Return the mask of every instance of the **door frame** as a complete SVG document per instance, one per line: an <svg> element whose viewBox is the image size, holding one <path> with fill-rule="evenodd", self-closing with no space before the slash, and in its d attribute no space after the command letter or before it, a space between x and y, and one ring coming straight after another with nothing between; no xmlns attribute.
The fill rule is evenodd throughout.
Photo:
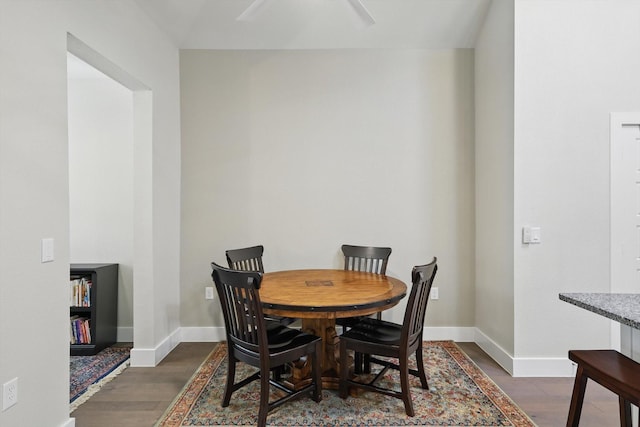
<svg viewBox="0 0 640 427"><path fill-rule="evenodd" d="M639 173L628 166L629 162L635 160L636 164L640 163L640 142L634 147L623 144L628 136L628 127L638 127L638 137L640 141L640 111L638 112L610 112L610 269L610 292L633 292L632 284L627 275L628 266L625 266L625 254L634 251L628 247L633 244L628 233L628 225L621 213L634 209L640 212L640 190L632 198L629 197L628 182L636 178ZM611 321L611 340L612 348L620 349L621 343L620 323ZM636 245L640 236L640 229L635 235Z"/></svg>

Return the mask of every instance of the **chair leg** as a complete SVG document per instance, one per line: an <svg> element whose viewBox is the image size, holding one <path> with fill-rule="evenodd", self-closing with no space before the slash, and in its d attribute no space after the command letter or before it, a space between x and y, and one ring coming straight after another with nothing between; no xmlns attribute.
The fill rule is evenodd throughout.
<svg viewBox="0 0 640 427"><path fill-rule="evenodd" d="M228 407L233 390L235 375L236 361L229 353L228 358L228 364L227 362L228 368L227 377L224 396L223 397L222 407Z"/></svg>
<svg viewBox="0 0 640 427"><path fill-rule="evenodd" d="M578 427L582 408L586 385L588 378L584 373L582 366L578 365L577 373L575 378L570 407L566 427Z"/></svg>
<svg viewBox="0 0 640 427"><path fill-rule="evenodd" d="M279 366L273 369L273 379L276 381L280 381L284 372L284 364L283 366Z"/></svg>
<svg viewBox="0 0 640 427"><path fill-rule="evenodd" d="M322 376L320 360L319 356L321 353L321 343L322 342L318 341L315 346L315 351L312 357L312 367L315 385L314 390L314 401L318 402L322 402Z"/></svg>
<svg viewBox="0 0 640 427"><path fill-rule="evenodd" d="M257 425L259 427L266 427L266 422L267 416L269 409L269 394L270 390L269 375L270 373L267 369L265 373L262 369L261 371L260 380L260 402Z"/></svg>
<svg viewBox="0 0 640 427"><path fill-rule="evenodd" d="M620 427L632 427L632 423L631 408L630 402L623 398L624 397L619 397L620 422Z"/></svg>
<svg viewBox="0 0 640 427"><path fill-rule="evenodd" d="M354 354L354 373L357 374L361 374L362 372L363 357L362 353L356 352Z"/></svg>
<svg viewBox="0 0 640 427"><path fill-rule="evenodd" d="M342 399L346 399L348 393L347 386L348 367L347 350L347 344L345 339L340 340L340 373L339 390L339 394Z"/></svg>
<svg viewBox="0 0 640 427"><path fill-rule="evenodd" d="M402 398L405 407L405 411L408 416L413 417L415 413L413 408L411 394L409 380L409 374L408 361L406 357L402 358L400 358L399 368L401 384L401 390Z"/></svg>
<svg viewBox="0 0 640 427"><path fill-rule="evenodd" d="M421 386L424 390L429 388L424 368L423 353L423 348L421 344L417 347L416 354L417 369L421 383Z"/></svg>
<svg viewBox="0 0 640 427"><path fill-rule="evenodd" d="M364 354L363 367L363 372L367 374L371 373L371 355L369 354Z"/></svg>

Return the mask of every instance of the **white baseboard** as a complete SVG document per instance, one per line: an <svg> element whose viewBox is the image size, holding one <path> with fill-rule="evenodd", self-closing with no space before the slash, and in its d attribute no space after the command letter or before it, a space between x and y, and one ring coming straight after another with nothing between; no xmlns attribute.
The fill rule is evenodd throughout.
<svg viewBox="0 0 640 427"><path fill-rule="evenodd" d="M69 418L67 421L60 425L60 427L75 427L75 418Z"/></svg>
<svg viewBox="0 0 640 427"><path fill-rule="evenodd" d="M476 344L510 374L514 377L572 377L576 374L572 363L567 357L553 358L555 357L539 358L526 357L518 358L514 357L480 330L476 328L476 336L475 340Z"/></svg>
<svg viewBox="0 0 640 427"><path fill-rule="evenodd" d="M458 342L474 342L513 377L571 377L575 375L573 364L565 357L530 358L532 357L515 358L498 344L476 327L424 327L424 340L452 340ZM131 354L131 366L148 367L156 366L167 354L181 342L218 342L226 340L225 329L221 327L183 327L179 328L159 345L155 348L147 349L133 348Z"/></svg>
<svg viewBox="0 0 640 427"><path fill-rule="evenodd" d="M515 358L514 360L512 377L571 377L575 376L575 371L573 363L566 357L564 358Z"/></svg>
<svg viewBox="0 0 640 427"><path fill-rule="evenodd" d="M476 329L475 327L424 327L423 339L428 340L451 340L459 342L474 342Z"/></svg>
<svg viewBox="0 0 640 427"><path fill-rule="evenodd" d="M181 332L182 342L218 342L227 340L224 326L220 327L182 327Z"/></svg>
<svg viewBox="0 0 640 427"><path fill-rule="evenodd" d="M474 342L505 370L510 374L513 375L513 357L494 341L477 328L476 331Z"/></svg>
<svg viewBox="0 0 640 427"><path fill-rule="evenodd" d="M181 341L181 328L178 328L154 348L142 348L136 347L134 342L134 347L131 351L130 358L130 366L135 367L154 367L176 347Z"/></svg>

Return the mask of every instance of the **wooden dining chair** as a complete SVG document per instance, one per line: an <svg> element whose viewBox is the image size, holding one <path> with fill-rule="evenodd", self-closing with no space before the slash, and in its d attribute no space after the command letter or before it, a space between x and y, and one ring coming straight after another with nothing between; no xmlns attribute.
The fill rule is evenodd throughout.
<svg viewBox="0 0 640 427"><path fill-rule="evenodd" d="M368 272L382 275L386 274L386 270L389 257L392 251L390 247L375 247L346 245L346 244L341 247L344 257L344 270ZM339 326L348 327L350 323L354 323L361 319L358 317L352 318L337 319ZM381 311L376 314L377 319L381 319Z"/></svg>
<svg viewBox="0 0 640 427"><path fill-rule="evenodd" d="M346 244L341 247L345 260L344 270L369 272L377 274L385 274L389 257L393 249L386 247L354 246Z"/></svg>
<svg viewBox="0 0 640 427"><path fill-rule="evenodd" d="M234 270L243 271L256 271L264 273L263 259L264 247L260 245L255 246L237 249L230 249L225 252L229 268ZM272 315L266 315L267 320L284 325L289 325L295 322L296 319L287 317Z"/></svg>
<svg viewBox="0 0 640 427"><path fill-rule="evenodd" d="M429 295L437 269L437 258L428 264L414 267L412 271L412 286L406 307L402 325L373 318L365 318L340 336L340 395L343 399L347 397L348 387L356 387L402 399L404 403L406 415L415 416L409 385L409 374L419 377L422 389L429 389L423 362L423 334L425 313ZM371 381L365 382L349 376L349 365L348 354L350 350L370 356L371 363L383 366ZM376 384L390 368L399 371L400 381L400 391L383 387ZM415 353L417 369L409 369L409 357ZM374 356L380 356L397 359L397 364L390 360L381 359Z"/></svg>
<svg viewBox="0 0 640 427"><path fill-rule="evenodd" d="M257 245L255 246L237 249L226 250L225 252L229 268L232 269L242 271L256 271L264 273L263 261L262 260L264 249L263 245Z"/></svg>
<svg viewBox="0 0 640 427"><path fill-rule="evenodd" d="M385 275L389 257L393 249L386 247L357 246L345 244L341 247L344 257L344 270L366 272ZM354 358L354 364L357 374L363 371L368 372L370 368L368 357L363 358L358 352ZM336 319L336 324L342 327L344 332L352 325L358 322L364 318L363 316L354 317L340 318ZM377 312L375 316L378 320L382 318L382 312Z"/></svg>
<svg viewBox="0 0 640 427"><path fill-rule="evenodd" d="M226 330L228 370L222 406L227 407L234 392L244 386L256 380L260 379L260 396L257 426L265 427L268 412L288 401L305 393L311 393L316 402L322 401L322 384L320 363L321 353L321 338L283 325L276 328L268 328L262 310L259 291L262 280L262 272L244 272L225 268L212 262L212 276L216 286L223 312ZM312 367L312 381L307 385L297 390L292 390L269 376L271 371L304 357L310 358ZM260 369L241 381L235 382L236 363L243 362ZM282 397L269 402L270 385L285 393Z"/></svg>

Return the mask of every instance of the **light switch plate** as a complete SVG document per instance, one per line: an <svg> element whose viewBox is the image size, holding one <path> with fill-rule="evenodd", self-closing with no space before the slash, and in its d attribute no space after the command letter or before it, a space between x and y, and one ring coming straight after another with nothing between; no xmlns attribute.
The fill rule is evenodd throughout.
<svg viewBox="0 0 640 427"><path fill-rule="evenodd" d="M536 227L524 226L522 229L522 243L527 244L537 244L541 243L541 227Z"/></svg>
<svg viewBox="0 0 640 427"><path fill-rule="evenodd" d="M541 243L541 228L539 227L531 227L531 236L530 243L534 244L537 243Z"/></svg>
<svg viewBox="0 0 640 427"><path fill-rule="evenodd" d="M41 241L41 262L43 263L50 262L54 261L54 238L43 238Z"/></svg>

